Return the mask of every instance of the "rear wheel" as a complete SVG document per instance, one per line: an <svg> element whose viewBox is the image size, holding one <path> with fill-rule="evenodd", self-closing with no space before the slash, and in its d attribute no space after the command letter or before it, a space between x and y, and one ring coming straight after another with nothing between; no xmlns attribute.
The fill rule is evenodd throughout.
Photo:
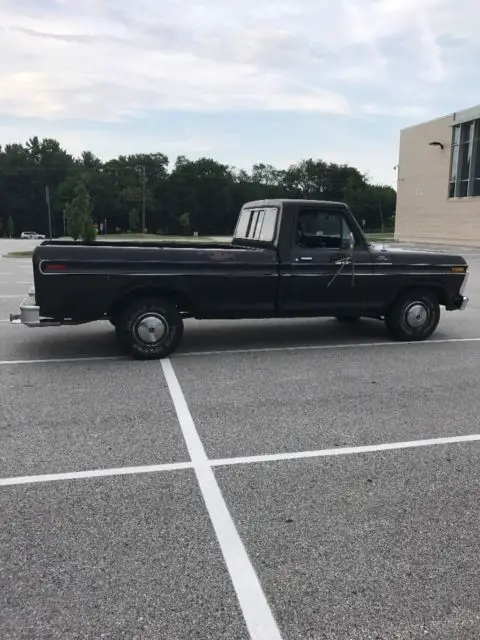
<svg viewBox="0 0 480 640"><path fill-rule="evenodd" d="M183 321L175 304L168 299L142 298L131 302L115 317L116 338L123 351L135 359L144 360L160 359L166 357L174 351L180 343L183 336Z"/></svg>
<svg viewBox="0 0 480 640"><path fill-rule="evenodd" d="M388 331L393 338L403 341L421 341L430 337L437 327L440 319L440 307L437 295L434 292L427 289L417 289L405 293L399 296L393 304L385 317L386 326Z"/></svg>

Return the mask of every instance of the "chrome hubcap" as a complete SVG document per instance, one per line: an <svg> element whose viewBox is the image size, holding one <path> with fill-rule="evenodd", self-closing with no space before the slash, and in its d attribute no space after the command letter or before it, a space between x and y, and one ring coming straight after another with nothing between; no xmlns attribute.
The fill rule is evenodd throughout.
<svg viewBox="0 0 480 640"><path fill-rule="evenodd" d="M413 328L419 328L424 326L428 319L429 313L427 307L421 303L417 302L409 306L406 311L406 321L409 326Z"/></svg>
<svg viewBox="0 0 480 640"><path fill-rule="evenodd" d="M157 343L165 336L167 329L166 323L162 317L158 315L149 315L144 316L137 322L136 332L140 340L145 343L150 344Z"/></svg>

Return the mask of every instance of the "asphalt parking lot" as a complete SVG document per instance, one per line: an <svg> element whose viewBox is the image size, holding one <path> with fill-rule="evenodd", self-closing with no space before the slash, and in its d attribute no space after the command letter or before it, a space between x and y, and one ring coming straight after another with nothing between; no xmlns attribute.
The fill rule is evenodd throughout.
<svg viewBox="0 0 480 640"><path fill-rule="evenodd" d="M364 321L352 328L329 320L246 322L188 322L182 348L169 360L144 364L120 356L109 323L37 330L8 325L8 314L16 309L31 282L30 260L0 258L0 638L7 640L82 639L140 640L248 640L353 640L478 639L480 635L480 521L478 514L480 443L480 361L480 250L465 250L471 272L466 294L472 298L465 312L444 312L435 337L422 344L390 343L380 322Z"/></svg>

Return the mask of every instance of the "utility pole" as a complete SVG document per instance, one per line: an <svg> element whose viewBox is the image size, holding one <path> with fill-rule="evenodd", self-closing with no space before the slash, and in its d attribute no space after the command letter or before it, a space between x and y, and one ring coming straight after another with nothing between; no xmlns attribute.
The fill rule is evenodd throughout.
<svg viewBox="0 0 480 640"><path fill-rule="evenodd" d="M146 168L143 164L142 171L142 233L145 233L146 219Z"/></svg>
<svg viewBox="0 0 480 640"><path fill-rule="evenodd" d="M380 199L379 200L379 209L381 221L381 229L382 235L384 232L384 225L383 210L382 203Z"/></svg>
<svg viewBox="0 0 480 640"><path fill-rule="evenodd" d="M50 193L48 184L45 188L46 201L48 213L49 233L49 237L51 241L52 238L52 229L51 214Z"/></svg>

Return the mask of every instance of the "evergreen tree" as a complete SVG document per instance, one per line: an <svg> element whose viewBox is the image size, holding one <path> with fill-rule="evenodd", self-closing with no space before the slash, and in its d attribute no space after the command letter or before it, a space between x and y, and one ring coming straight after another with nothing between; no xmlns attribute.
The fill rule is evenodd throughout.
<svg viewBox="0 0 480 640"><path fill-rule="evenodd" d="M67 233L75 240L82 239L88 241L92 241L96 239L96 234L92 217L92 206L90 196L85 184L82 182L75 188L75 197L66 205L67 229Z"/></svg>

